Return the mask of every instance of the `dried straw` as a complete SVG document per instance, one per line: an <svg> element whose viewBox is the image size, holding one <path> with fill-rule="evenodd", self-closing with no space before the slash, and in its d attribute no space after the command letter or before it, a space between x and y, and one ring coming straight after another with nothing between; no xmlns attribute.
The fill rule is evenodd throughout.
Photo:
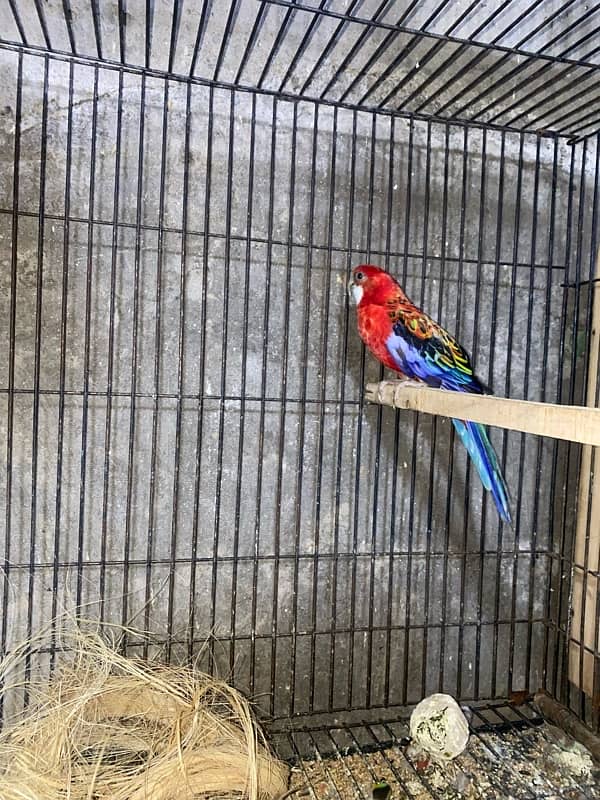
<svg viewBox="0 0 600 800"><path fill-rule="evenodd" d="M5 800L178 800L191 797L215 800L272 800L285 793L288 782L288 767L273 756L247 702L233 687L188 667L158 665L122 656L99 636L75 632L67 636L69 657L46 683L29 687L30 705L0 733L0 799ZM28 650L23 648L0 663L0 680L6 693L10 674L21 664Z"/></svg>

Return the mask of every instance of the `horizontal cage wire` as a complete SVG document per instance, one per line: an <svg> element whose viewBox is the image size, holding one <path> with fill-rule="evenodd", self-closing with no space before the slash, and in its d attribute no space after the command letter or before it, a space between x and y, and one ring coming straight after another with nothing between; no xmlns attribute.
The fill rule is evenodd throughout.
<svg viewBox="0 0 600 800"><path fill-rule="evenodd" d="M448 419L368 404L363 387L390 376L362 347L347 294L351 268L375 263L395 274L411 299L443 324L468 349L480 380L499 396L567 405L599 405L597 266L600 144L600 6L573 0L531 4L402 0L239 0L229 3L0 0L0 332L6 345L0 364L0 559L0 651L3 655L50 624L52 640L25 658L23 681L51 672L60 658L61 615L149 631L149 639L124 635L126 654L193 663L252 697L281 756L299 764L294 781L329 787L327 797L366 797L377 778L393 781L403 797L442 797L434 776L391 745L408 737L408 709L428 694L445 691L471 707L472 748L456 762L457 798L485 772L492 797L510 785L513 773L497 768L504 752L519 768L515 797L553 797L554 776L543 769L552 732L532 703L513 704L542 688L596 732L600 732L600 508L594 486L594 448L492 427L489 434L510 489L513 524L503 524ZM1 697L0 717L27 705L27 692ZM586 797L599 794L590 778Z"/></svg>

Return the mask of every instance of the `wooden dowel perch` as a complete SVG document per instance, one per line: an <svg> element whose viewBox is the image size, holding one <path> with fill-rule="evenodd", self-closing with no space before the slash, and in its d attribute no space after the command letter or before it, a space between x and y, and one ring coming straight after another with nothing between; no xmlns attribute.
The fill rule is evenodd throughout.
<svg viewBox="0 0 600 800"><path fill-rule="evenodd" d="M585 746L590 752L595 760L600 764L600 739L570 711L551 697L547 692L541 690L534 695L534 702L538 707L545 718Z"/></svg>
<svg viewBox="0 0 600 800"><path fill-rule="evenodd" d="M414 381L398 380L366 384L366 397L369 401L402 409L408 409L442 416L459 418L494 426L591 445L600 445L600 409L501 398L490 395L475 395L430 388Z"/></svg>

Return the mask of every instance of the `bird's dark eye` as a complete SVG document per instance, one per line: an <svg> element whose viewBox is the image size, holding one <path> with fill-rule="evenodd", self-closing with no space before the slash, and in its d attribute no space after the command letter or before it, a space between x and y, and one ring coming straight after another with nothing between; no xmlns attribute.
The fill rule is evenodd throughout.
<svg viewBox="0 0 600 800"><path fill-rule="evenodd" d="M359 271L360 272L355 273L355 277L357 281L362 281L364 278L365 277L363 272Z"/></svg>

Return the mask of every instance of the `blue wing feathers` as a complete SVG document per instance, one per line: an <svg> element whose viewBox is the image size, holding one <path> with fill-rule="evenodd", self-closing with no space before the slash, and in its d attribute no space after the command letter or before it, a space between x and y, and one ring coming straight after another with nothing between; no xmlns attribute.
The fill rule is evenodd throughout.
<svg viewBox="0 0 600 800"><path fill-rule="evenodd" d="M439 338L419 339L411 334L404 325L396 323L386 343L387 348L399 370L409 378L421 380L430 386L449 390L474 393L484 393L484 388L472 371L466 353L460 349L466 358L467 372L456 362L452 363L452 356L444 348L444 344ZM453 423L457 432L473 461L485 489L491 492L500 517L507 523L511 522L508 491L496 454L489 440L485 427L478 423L453 419Z"/></svg>
<svg viewBox="0 0 600 800"><path fill-rule="evenodd" d="M511 524L511 518L508 491L496 454L489 440L484 426L478 423L453 419L454 426L473 461L485 489L491 492L499 514L503 521Z"/></svg>

